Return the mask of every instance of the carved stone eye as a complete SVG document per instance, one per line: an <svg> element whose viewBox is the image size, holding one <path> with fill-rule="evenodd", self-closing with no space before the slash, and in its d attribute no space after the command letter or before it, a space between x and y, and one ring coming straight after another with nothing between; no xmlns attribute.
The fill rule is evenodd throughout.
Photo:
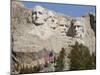
<svg viewBox="0 0 100 75"><path fill-rule="evenodd" d="M65 25L65 27L69 28L69 25Z"/></svg>
<svg viewBox="0 0 100 75"><path fill-rule="evenodd" d="M77 25L76 27L78 28L82 26Z"/></svg>
<svg viewBox="0 0 100 75"><path fill-rule="evenodd" d="M74 28L80 28L82 26L78 25L75 25Z"/></svg>
<svg viewBox="0 0 100 75"><path fill-rule="evenodd" d="M36 12L33 12L32 15L36 14Z"/></svg>
<svg viewBox="0 0 100 75"><path fill-rule="evenodd" d="M41 12L37 12L41 15L44 13Z"/></svg>
<svg viewBox="0 0 100 75"><path fill-rule="evenodd" d="M60 26L65 26L62 24L60 24Z"/></svg>

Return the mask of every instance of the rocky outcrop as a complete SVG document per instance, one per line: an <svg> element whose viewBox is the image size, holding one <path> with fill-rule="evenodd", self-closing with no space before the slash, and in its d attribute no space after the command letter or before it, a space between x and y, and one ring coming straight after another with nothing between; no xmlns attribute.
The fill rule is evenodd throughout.
<svg viewBox="0 0 100 75"><path fill-rule="evenodd" d="M16 1L12 1L11 12L12 13L11 20L12 21L11 30L12 41L11 42L12 46L12 50L17 53L18 59L22 58L24 62L25 59L26 58L30 59L26 61L33 61L33 57L34 53L41 53L41 51L45 48L48 52L52 50L57 54L60 52L61 48L65 48L66 52L66 62L69 62L69 60L67 57L67 56L70 52L71 48L71 45L74 45L76 41L83 44L88 47L91 53L96 51L95 47L96 41L95 42L96 35L95 37L96 31L96 22L95 15L89 13L89 14L84 16L78 17L73 17L67 16L63 14L47 9L41 6L32 7L34 8L32 9L27 8L20 2ZM65 69L66 70L70 69L69 68L68 63L65 64L67 65ZM42 19L40 20L37 19L40 17L42 16ZM24 55L24 59L19 55ZM35 56L39 56L38 54ZM26 54L23 54L24 52ZM79 26L77 26L78 24ZM78 29L76 28L78 27ZM20 54L21 52L22 54ZM43 23L40 23L41 22Z"/></svg>
<svg viewBox="0 0 100 75"><path fill-rule="evenodd" d="M91 28L92 28L95 33L96 36L96 15L92 13L89 13L90 19Z"/></svg>

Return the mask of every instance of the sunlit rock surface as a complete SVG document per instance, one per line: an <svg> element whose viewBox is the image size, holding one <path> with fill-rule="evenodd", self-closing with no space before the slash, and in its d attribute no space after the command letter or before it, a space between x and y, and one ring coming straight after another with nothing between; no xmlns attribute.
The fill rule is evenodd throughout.
<svg viewBox="0 0 100 75"><path fill-rule="evenodd" d="M11 9L12 7L11 14L12 12L11 19L12 23L11 28L11 35L12 39L11 41L12 49L13 51L19 53L17 52L32 53L42 53L40 52L44 50L42 49L47 49L45 50L49 51L53 50L55 54L59 53L61 49L61 48L65 48L66 52L66 57L65 62L66 60L66 65L65 70L68 70L69 68L68 64L69 60L67 57L70 52L71 48L71 45L74 45L76 41L83 44L89 48L90 52L90 53L95 52L95 48L96 40L95 42L96 34L96 21L95 16L93 13L89 13L83 16L77 17L73 17L67 16L58 12L56 12L52 10L46 9L46 8L41 6L37 6L33 7L33 9L26 8L21 2L13 1L12 0L12 4ZM27 56L29 60L21 61L23 62L30 61L30 63L33 59L33 58L30 54L30 56L23 55L25 56L21 57L20 54L16 54L19 55L20 60L21 59L23 59L23 57L27 58ZM35 55L38 56L40 55ZM40 57L42 58L41 55Z"/></svg>

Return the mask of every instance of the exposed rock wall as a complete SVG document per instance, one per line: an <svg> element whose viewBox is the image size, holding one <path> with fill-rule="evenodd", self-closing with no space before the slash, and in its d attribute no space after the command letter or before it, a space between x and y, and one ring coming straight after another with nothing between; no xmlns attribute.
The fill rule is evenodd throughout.
<svg viewBox="0 0 100 75"><path fill-rule="evenodd" d="M61 48L65 48L66 52L66 55L68 55L69 54L71 49L71 45L74 45L76 41L83 44L88 47L91 53L94 52L95 52L95 48L96 40L95 42L96 35L95 37L96 31L96 20L94 15L93 14L89 14L84 16L78 17L75 18L75 17L66 16L62 14L45 8L41 6L39 6L37 7L39 8L33 7L34 8L36 9L36 12L34 12L35 10L27 8L20 2L16 1L12 1L11 12L12 13L11 20L12 21L11 30L12 41L11 42L13 51L16 52L21 52L28 53L33 52L33 53L37 52L41 52L44 48L49 51L53 50L55 53L59 53L61 49ZM35 17L38 14L38 9L40 10L39 11L44 12L43 10L47 11L45 12L46 17L42 15L43 21L35 21L37 22L44 22L40 24L36 23L35 22L34 24L33 19L34 21L39 17L34 18L34 15ZM65 69L66 70L70 69L69 68L68 63L65 64L67 65ZM79 28L75 30L75 29L77 26L78 24L80 28ZM69 62L69 60L66 56L66 62ZM44 14L44 13L40 13L40 14ZM31 54L30 57L27 58L31 58ZM27 57L26 55L25 59ZM31 59L30 60L31 62Z"/></svg>

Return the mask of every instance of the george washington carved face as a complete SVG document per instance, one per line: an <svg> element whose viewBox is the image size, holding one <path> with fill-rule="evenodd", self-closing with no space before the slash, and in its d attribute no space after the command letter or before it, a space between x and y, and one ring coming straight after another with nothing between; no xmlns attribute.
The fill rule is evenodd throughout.
<svg viewBox="0 0 100 75"><path fill-rule="evenodd" d="M44 24L45 20L47 16L46 13L46 9L40 6L35 6L32 11L32 20L35 25L40 25Z"/></svg>

